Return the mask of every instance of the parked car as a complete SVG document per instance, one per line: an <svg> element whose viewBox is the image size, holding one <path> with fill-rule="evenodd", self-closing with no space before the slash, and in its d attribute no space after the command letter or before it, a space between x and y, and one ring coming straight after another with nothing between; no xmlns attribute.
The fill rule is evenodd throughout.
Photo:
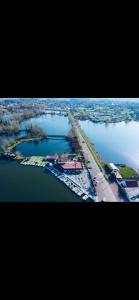
<svg viewBox="0 0 139 300"><path fill-rule="evenodd" d="M102 202L107 202L106 198L104 196L101 201Z"/></svg>

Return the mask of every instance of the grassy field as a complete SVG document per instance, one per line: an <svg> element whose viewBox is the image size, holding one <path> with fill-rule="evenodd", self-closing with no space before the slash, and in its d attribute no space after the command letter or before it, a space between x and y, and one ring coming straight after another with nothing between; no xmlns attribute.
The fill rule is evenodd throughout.
<svg viewBox="0 0 139 300"><path fill-rule="evenodd" d="M28 162L32 162L35 163L36 162L37 163L41 163L45 161L46 161L44 156L32 156L26 160L30 161Z"/></svg>
<svg viewBox="0 0 139 300"><path fill-rule="evenodd" d="M119 168L121 176L124 178L130 178L139 177L139 175L135 170L130 167L126 166L120 166Z"/></svg>

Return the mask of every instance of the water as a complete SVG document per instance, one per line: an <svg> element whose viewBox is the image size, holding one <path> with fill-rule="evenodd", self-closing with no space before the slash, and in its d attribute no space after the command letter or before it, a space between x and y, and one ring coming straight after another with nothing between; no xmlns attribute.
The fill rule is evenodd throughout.
<svg viewBox="0 0 139 300"><path fill-rule="evenodd" d="M90 138L91 142L95 144L96 149L102 158L107 162L122 163L126 164L134 168L139 172L139 122L133 121L126 123L125 122L105 124L97 124L87 120L88 121L80 121L80 125L87 135Z"/></svg>
<svg viewBox="0 0 139 300"><path fill-rule="evenodd" d="M14 161L8 161L0 159L0 201L4 201L25 202L55 202L79 202L83 200L71 191L61 182L52 174L45 171L44 168L31 167L27 166L25 167L21 165Z"/></svg>
<svg viewBox="0 0 139 300"><path fill-rule="evenodd" d="M43 156L50 154L51 155L56 153L61 154L65 152L68 153L72 152L71 146L69 142L64 139L56 138L58 139L51 139L45 140L38 142L28 142L21 144L16 147L16 151L20 151L23 155L28 156L36 155ZM54 135L52 134L59 135L67 135L71 127L71 126L67 117L58 115L44 115L34 118L32 118L21 123L20 129L24 130L28 124L36 124L42 128L49 135ZM23 135L23 131L21 134Z"/></svg>
<svg viewBox="0 0 139 300"><path fill-rule="evenodd" d="M25 156L41 156L57 154L67 153L71 153L72 151L72 149L70 143L66 140L58 138L56 139L48 139L40 141L30 142L26 142L18 145L15 150L18 151L19 151Z"/></svg>
<svg viewBox="0 0 139 300"><path fill-rule="evenodd" d="M34 118L32 118L21 123L21 129L23 129L24 130L28 124L36 124L44 129L45 132L49 135L57 134L62 135L66 135L69 131L71 127L70 123L69 122L68 117L60 115L51 115L47 114L49 115L44 115Z"/></svg>
<svg viewBox="0 0 139 300"><path fill-rule="evenodd" d="M7 161L0 159L0 201L51 201L49 202L58 201L73 202L81 201L83 200L71 191L53 175L45 172L43 168L27 167L22 166L13 161ZM84 130L92 142L94 143L97 150L105 161L109 162L122 163L128 164L138 170L139 170L139 123L134 121L127 123L124 122L111 124L96 124L89 121L80 121L81 126ZM34 143L25 143L17 147L15 150L22 151L24 155L44 155L64 152L68 152L71 150L68 141L58 139L56 140L52 140L42 141L38 144ZM25 129L27 123L34 123L40 126L49 134L57 134L66 135L69 131L71 127L67 117L55 115L53 116L47 115L31 119L22 123L21 125L21 129ZM5 137L0 137L1 139Z"/></svg>
<svg viewBox="0 0 139 300"><path fill-rule="evenodd" d="M45 171L44 168L40 168L27 166L22 166L18 163L14 161L9 161L0 159L0 201L29 202L41 201L42 202L82 202L81 198L71 191L60 181L52 174ZM66 152L71 152L70 144L66 140L58 138L58 139L42 141L38 143L32 142L33 143L28 142L18 146L15 150L21 151L25 155L43 155L59 153ZM27 123L36 123L42 127L49 134L57 134L66 135L69 131L71 127L66 117L56 115L52 116L48 115L49 116L43 116L23 122L21 125L21 129L25 129ZM0 144L2 141L5 137L1 136ZM24 135L23 131L21 134Z"/></svg>

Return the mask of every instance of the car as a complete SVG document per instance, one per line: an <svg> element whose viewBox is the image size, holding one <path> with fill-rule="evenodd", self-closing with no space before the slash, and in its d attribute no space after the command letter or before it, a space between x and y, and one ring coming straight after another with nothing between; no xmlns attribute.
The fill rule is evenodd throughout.
<svg viewBox="0 0 139 300"><path fill-rule="evenodd" d="M107 202L106 198L104 196L101 201L102 202Z"/></svg>

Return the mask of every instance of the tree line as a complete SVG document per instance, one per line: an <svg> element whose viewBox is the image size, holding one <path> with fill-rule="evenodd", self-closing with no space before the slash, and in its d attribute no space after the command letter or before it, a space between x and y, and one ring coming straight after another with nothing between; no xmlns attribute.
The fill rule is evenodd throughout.
<svg viewBox="0 0 139 300"><path fill-rule="evenodd" d="M17 134L19 132L20 128L20 123L25 120L29 119L38 115L42 112L38 111L25 109L24 111L22 110L18 110L18 112L15 112L15 111L10 115L9 113L9 119L8 117L5 121L4 116L1 112L0 115L0 134ZM38 134L38 131L36 127L37 132Z"/></svg>
<svg viewBox="0 0 139 300"><path fill-rule="evenodd" d="M26 130L28 134L28 136L32 137L36 136L34 137L42 137L46 138L47 136L46 132L40 127L36 124L35 125L31 124L29 124L28 126L27 124Z"/></svg>

